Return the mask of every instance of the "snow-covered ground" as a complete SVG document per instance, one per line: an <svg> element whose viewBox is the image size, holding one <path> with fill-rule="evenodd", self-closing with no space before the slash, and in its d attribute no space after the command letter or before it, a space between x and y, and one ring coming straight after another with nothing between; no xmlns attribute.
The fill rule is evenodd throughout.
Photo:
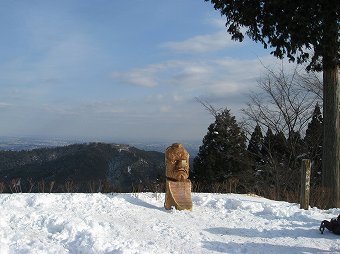
<svg viewBox="0 0 340 254"><path fill-rule="evenodd" d="M306 211L300 210L298 205L285 202L279 202L253 196L232 194L199 194L193 193L193 211L179 211L173 210L167 211L163 209L164 194L144 193L136 194L0 194L0 253L158 253L298 253L340 253L340 236L327 231L322 236L318 229L321 220L334 218L340 213L340 209L321 210L314 208Z"/></svg>

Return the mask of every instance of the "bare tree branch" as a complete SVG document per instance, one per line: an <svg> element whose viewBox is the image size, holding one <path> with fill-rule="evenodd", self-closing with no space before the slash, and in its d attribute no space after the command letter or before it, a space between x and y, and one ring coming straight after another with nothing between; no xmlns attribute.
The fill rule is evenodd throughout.
<svg viewBox="0 0 340 254"><path fill-rule="evenodd" d="M224 109L218 108L219 109L216 108L206 101L200 98L196 97L195 96L195 100L203 106L210 114L216 118L223 110Z"/></svg>
<svg viewBox="0 0 340 254"><path fill-rule="evenodd" d="M253 122L253 125L259 124L263 126L268 127L277 132L281 131L288 137L293 133L299 132L300 133L305 129L310 119L312 110L317 102L321 105L320 95L315 88L319 87L320 83L315 74L308 75L306 74L300 74L298 68L295 68L292 73L289 74L285 73L282 65L280 72L276 72L266 66L267 72L266 77L258 81L258 85L262 92L259 92L250 94L249 98L250 100L246 108L242 110L248 121Z"/></svg>

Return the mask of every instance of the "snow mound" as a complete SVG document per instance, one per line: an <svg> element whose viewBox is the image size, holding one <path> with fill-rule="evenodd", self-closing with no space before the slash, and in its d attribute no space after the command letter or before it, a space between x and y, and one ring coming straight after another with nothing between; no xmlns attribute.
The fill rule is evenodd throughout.
<svg viewBox="0 0 340 254"><path fill-rule="evenodd" d="M321 210L316 208L308 210L300 210L298 205L285 202L273 201L259 197L233 194L201 194L193 193L193 212L172 210L168 211L163 208L164 198L164 193L112 194L101 194L0 194L0 253L147 253L295 253L340 252L340 237L327 231L322 236L318 230L321 220L330 219L340 213L340 209Z"/></svg>

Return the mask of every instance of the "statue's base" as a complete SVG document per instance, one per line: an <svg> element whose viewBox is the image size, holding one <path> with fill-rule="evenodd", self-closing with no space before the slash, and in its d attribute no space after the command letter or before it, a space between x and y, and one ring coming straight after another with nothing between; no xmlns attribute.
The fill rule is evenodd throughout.
<svg viewBox="0 0 340 254"><path fill-rule="evenodd" d="M177 210L192 210L192 206L191 187L191 182L192 181L188 180L182 182L178 181L177 182L168 180L166 180L166 186L165 201L164 205L165 209L170 209L174 206Z"/></svg>

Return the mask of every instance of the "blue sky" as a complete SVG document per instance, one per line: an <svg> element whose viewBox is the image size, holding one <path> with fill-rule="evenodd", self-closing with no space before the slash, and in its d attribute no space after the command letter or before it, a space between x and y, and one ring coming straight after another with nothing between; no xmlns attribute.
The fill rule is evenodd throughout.
<svg viewBox="0 0 340 254"><path fill-rule="evenodd" d="M256 89L256 81L264 71L259 59L266 65L273 65L279 62L260 46L248 40L242 43L231 41L224 26L224 20L209 2L195 0L149 1L135 0L118 1L106 0L39 0L2 0L0 4L0 115L1 119L0 136L26 136L77 137L97 139L148 141L168 140L172 141L201 140L206 133L208 125L214 120L194 98L198 97L218 107L229 107L236 116L247 100L246 94L252 89Z"/></svg>

